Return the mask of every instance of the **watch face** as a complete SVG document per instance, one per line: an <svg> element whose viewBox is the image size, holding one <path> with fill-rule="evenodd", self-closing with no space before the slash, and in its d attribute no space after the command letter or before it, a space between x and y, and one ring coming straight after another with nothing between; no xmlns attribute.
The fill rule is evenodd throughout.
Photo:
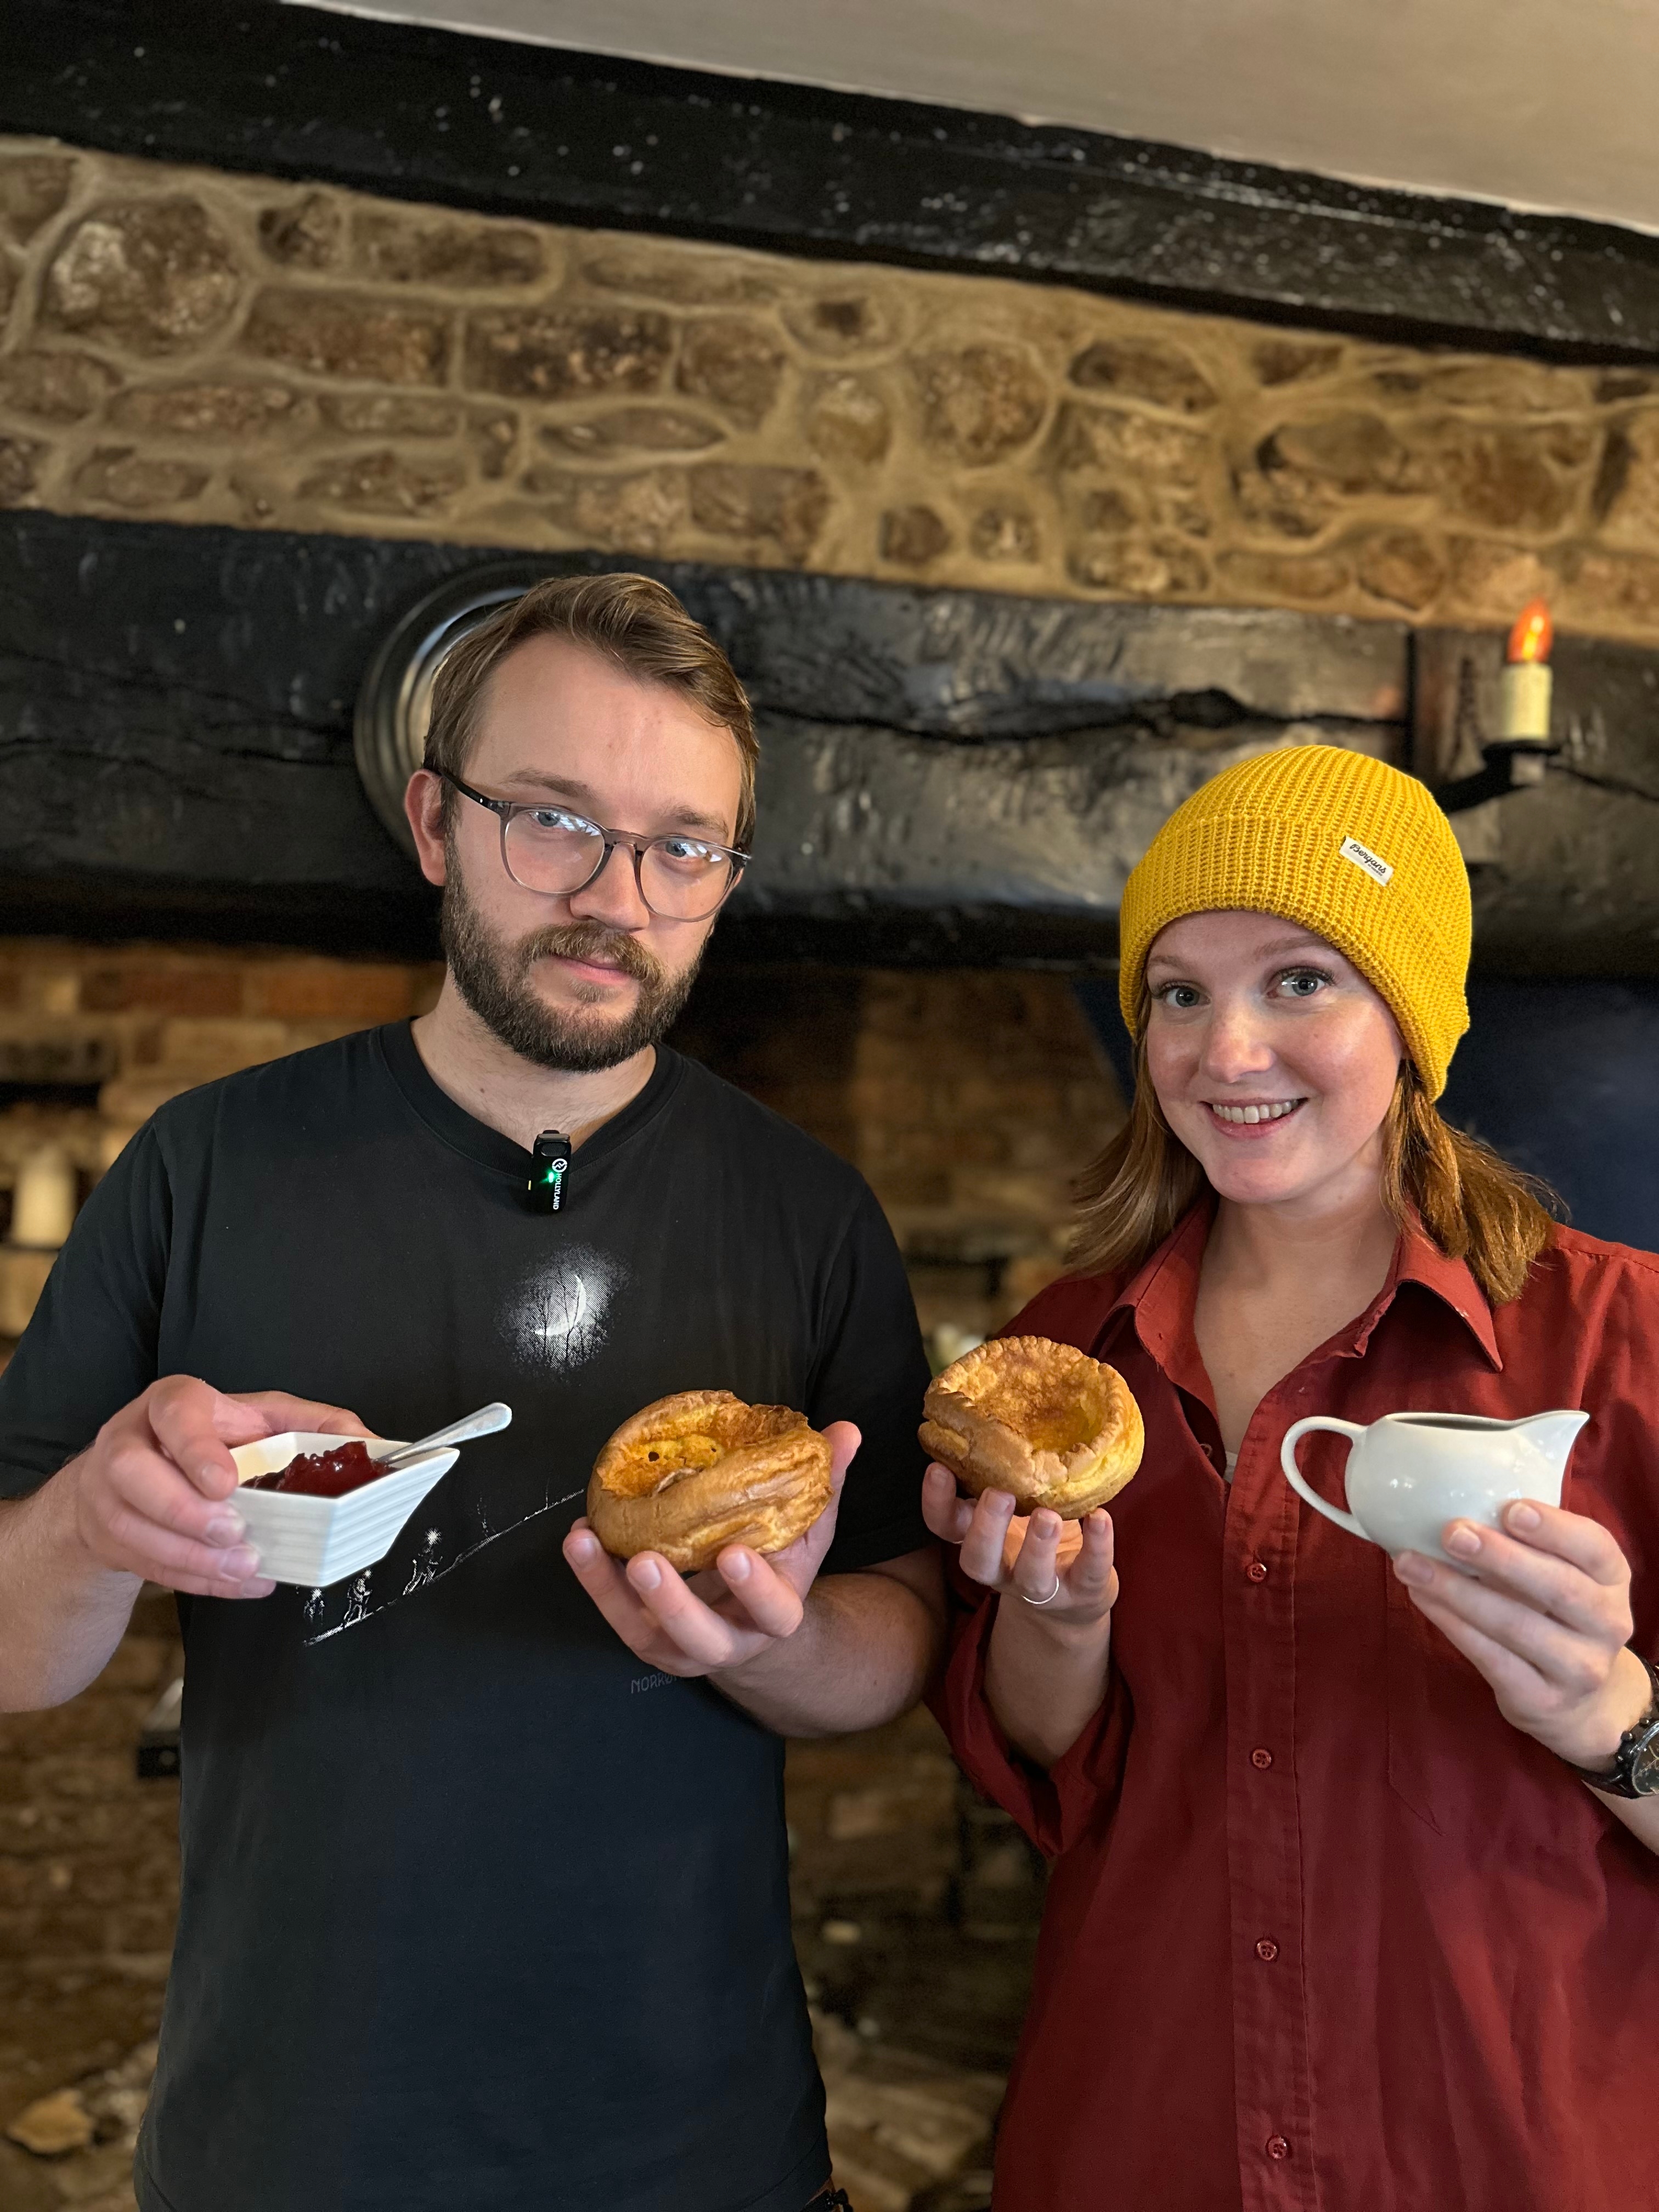
<svg viewBox="0 0 1659 2212"><path fill-rule="evenodd" d="M1622 1765L1630 1778L1632 1796L1659 1796L1659 1677L1656 1677L1652 1691L1652 1703L1624 1740Z"/></svg>

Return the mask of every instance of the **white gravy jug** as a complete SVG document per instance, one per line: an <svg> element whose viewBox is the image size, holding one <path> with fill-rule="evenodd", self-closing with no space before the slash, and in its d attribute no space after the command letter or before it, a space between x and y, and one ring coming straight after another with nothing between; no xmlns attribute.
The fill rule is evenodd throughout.
<svg viewBox="0 0 1659 2212"><path fill-rule="evenodd" d="M1329 1417L1310 1417L1292 1424L1281 1447L1281 1466L1291 1485L1308 1504L1338 1525L1395 1554L1407 1549L1458 1565L1441 1549L1440 1534L1448 1522L1462 1518L1496 1528L1503 1505L1520 1497L1559 1507L1569 1453L1589 1414L1577 1410L1556 1410L1510 1421L1466 1414L1412 1412L1389 1414L1366 1426ZM1314 1431L1330 1431L1352 1439L1345 1473L1346 1512L1315 1492L1297 1468L1295 1452L1301 1437Z"/></svg>

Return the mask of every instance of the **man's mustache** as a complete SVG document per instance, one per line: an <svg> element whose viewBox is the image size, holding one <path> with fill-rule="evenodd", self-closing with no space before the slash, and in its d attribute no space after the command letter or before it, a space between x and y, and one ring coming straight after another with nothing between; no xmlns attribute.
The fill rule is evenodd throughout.
<svg viewBox="0 0 1659 2212"><path fill-rule="evenodd" d="M522 940L516 950L515 963L520 976L527 975L534 963L544 957L558 957L611 964L644 986L660 985L665 975L662 968L653 954L628 933L610 929L599 923L576 923L544 927Z"/></svg>

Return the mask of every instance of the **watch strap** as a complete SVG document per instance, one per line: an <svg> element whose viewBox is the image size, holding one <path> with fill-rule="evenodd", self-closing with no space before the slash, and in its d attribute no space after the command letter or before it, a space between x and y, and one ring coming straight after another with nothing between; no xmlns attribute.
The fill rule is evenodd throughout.
<svg viewBox="0 0 1659 2212"><path fill-rule="evenodd" d="M1586 1785L1601 1793L1632 1800L1659 1792L1659 1667L1643 1657L1650 1684L1650 1701L1643 1714L1621 1736L1610 1773L1571 1765L1571 1769ZM1636 1773L1639 1761L1644 1770L1639 1783Z"/></svg>

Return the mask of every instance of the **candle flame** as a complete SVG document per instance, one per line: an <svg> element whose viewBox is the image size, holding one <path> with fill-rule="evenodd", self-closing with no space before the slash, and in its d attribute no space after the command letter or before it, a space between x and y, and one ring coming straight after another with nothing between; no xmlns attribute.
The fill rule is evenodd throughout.
<svg viewBox="0 0 1659 2212"><path fill-rule="evenodd" d="M1508 663L1537 663L1547 660L1553 641L1553 624L1547 603L1538 599L1524 608L1510 632L1506 655Z"/></svg>

